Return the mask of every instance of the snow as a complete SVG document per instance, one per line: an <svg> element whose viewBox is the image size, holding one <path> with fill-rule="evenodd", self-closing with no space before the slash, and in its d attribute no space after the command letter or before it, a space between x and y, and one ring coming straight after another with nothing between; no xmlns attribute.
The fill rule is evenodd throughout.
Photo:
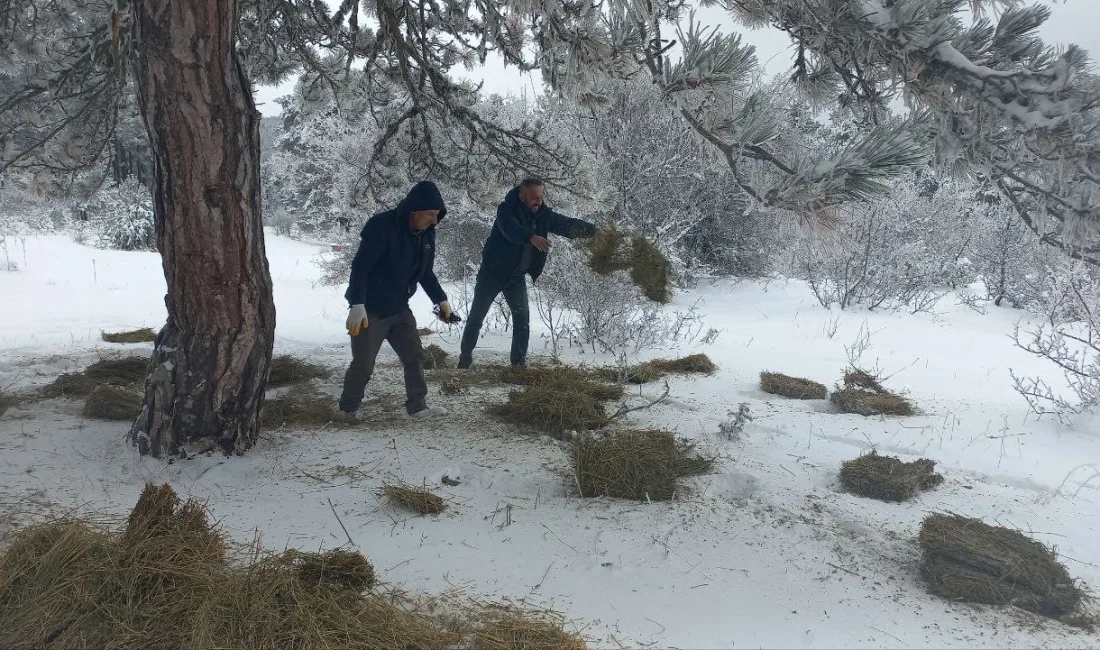
<svg viewBox="0 0 1100 650"><path fill-rule="evenodd" d="M1009 336L1021 312L995 309L985 316L954 306L930 316L824 311L801 284L720 283L679 294L674 309L701 301L709 323L724 332L705 352L722 368L714 377L673 379L668 403L633 415L636 425L670 428L721 455L717 473L688 480L690 491L671 502L653 504L573 497L566 453L559 443L516 433L483 418L481 403L505 392L431 399L453 413L443 425L382 413L358 430L267 431L258 447L242 458L202 457L172 465L140 457L122 441L127 425L82 419L77 402L50 401L0 416L0 505L46 502L83 511L125 514L146 481L170 481L181 493L203 499L230 534L249 542L257 530L268 547L330 548L349 543L333 510L385 580L422 594L456 590L480 597L511 599L561 611L595 647L1097 647L1100 638L1047 621L1022 623L1013 612L946 602L926 594L915 571L920 555L914 541L920 522L930 511L947 510L1027 530L1058 549L1071 572L1092 587L1100 584L1097 464L1100 440L1085 424L1072 428L1026 417L1025 403L1012 391L1008 368L1063 386L1058 372L1013 347ZM110 351L148 351L148 345L113 346L100 342L100 331L162 324L164 283L157 254L108 252L81 246L60 235L29 238L17 272L0 272L0 387L39 386ZM277 311L276 353L296 353L333 367L337 382L348 357L341 287L316 286L318 247L268 235ZM832 414L823 403L791 403L760 393L756 374L765 368L833 383L847 363L845 350L863 329L872 333L864 361L893 375L886 385L906 391L923 413L905 420ZM891 505L840 493L834 480L839 463L873 447L882 453L935 459L946 483L912 502ZM391 509L374 494L383 479L432 484L452 505L441 517L413 517ZM402 399L400 371L387 347L369 393ZM718 427L744 401L754 417L739 441L728 441ZM507 336L483 335L478 360L505 359ZM460 331L453 329L431 338L454 356ZM412 301L417 318L426 324L431 307L420 292ZM594 362L591 354L570 353L569 362ZM461 482L442 486L444 474ZM532 345L541 345L536 323Z"/></svg>

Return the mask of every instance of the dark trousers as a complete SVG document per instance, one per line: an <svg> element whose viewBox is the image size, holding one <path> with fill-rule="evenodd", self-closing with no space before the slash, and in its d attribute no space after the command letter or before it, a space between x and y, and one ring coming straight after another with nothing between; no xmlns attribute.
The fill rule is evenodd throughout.
<svg viewBox="0 0 1100 650"><path fill-rule="evenodd" d="M341 410L352 412L358 409L363 399L366 387L372 375L378 354L384 341L388 341L403 365L407 399L405 404L407 412L411 414L426 409L427 390L423 362L424 354L415 319L410 309L406 308L403 312L383 319L368 313L368 327L357 336L351 336L352 360L346 372L339 405Z"/></svg>
<svg viewBox="0 0 1100 650"><path fill-rule="evenodd" d="M511 312L513 330L510 360L512 364L525 364L530 334L530 321L526 277L522 274L516 274L503 282L482 265L475 280L474 296L461 341L460 350L460 360L470 360L486 316L497 296L503 293L506 302Z"/></svg>

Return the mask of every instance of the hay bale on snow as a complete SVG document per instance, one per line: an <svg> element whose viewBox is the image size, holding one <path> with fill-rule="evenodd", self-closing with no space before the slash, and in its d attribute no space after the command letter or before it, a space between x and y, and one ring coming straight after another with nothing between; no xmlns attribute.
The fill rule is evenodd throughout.
<svg viewBox="0 0 1100 650"><path fill-rule="evenodd" d="M593 430L603 427L608 420L603 404L589 394L553 387L532 386L520 391L511 391L507 403L489 408L491 414L510 424L530 427L559 438L567 431Z"/></svg>
<svg viewBox="0 0 1100 650"><path fill-rule="evenodd" d="M611 376L624 376L626 382L634 384L643 384L658 380L670 374L713 374L718 368L708 356L700 353L676 359L656 359L648 361L628 369L625 373L614 369L610 371Z"/></svg>
<svg viewBox="0 0 1100 650"><path fill-rule="evenodd" d="M135 419L140 412L143 402L142 396L131 390L108 385L102 385L95 388L87 397L82 412L83 417L103 420L122 421Z"/></svg>
<svg viewBox="0 0 1100 650"><path fill-rule="evenodd" d="M923 553L921 573L930 592L945 599L1002 606L1013 605L1040 615L1067 620L1079 610L1086 597L1053 552L1041 543L1013 530L957 515L933 514L923 520L918 539Z"/></svg>
<svg viewBox="0 0 1100 650"><path fill-rule="evenodd" d="M828 395L828 390L824 384L808 379L789 376L781 373L764 371L760 373L760 387L765 392L792 399L807 400L825 399Z"/></svg>
<svg viewBox="0 0 1100 650"><path fill-rule="evenodd" d="M440 497L426 490L404 485L384 484L381 491L391 502L423 515L434 515L442 513L446 507L444 500Z"/></svg>
<svg viewBox="0 0 1100 650"><path fill-rule="evenodd" d="M599 372L567 366L553 366L549 367L527 366L520 367L508 366L501 370L501 380L505 383L516 385L546 387L568 392L574 392L586 394L600 401L611 401L621 399L626 391L623 385L602 381Z"/></svg>
<svg viewBox="0 0 1100 650"><path fill-rule="evenodd" d="M885 389L874 375L859 369L850 369L843 378L843 388L838 387L830 396L830 401L840 408L842 412L866 416L877 415L890 415L909 416L914 414L914 408L908 400Z"/></svg>
<svg viewBox="0 0 1100 650"><path fill-rule="evenodd" d="M112 385L123 386L143 382L149 373L151 361L149 357L141 356L131 356L117 359L103 359L88 366L83 374L90 379L98 382Z"/></svg>
<svg viewBox="0 0 1100 650"><path fill-rule="evenodd" d="M80 373L68 373L60 375L56 380L42 389L42 393L46 398L87 396L99 386L134 387L139 386L149 374L150 358L141 356L132 356L121 358L103 359L92 364Z"/></svg>
<svg viewBox="0 0 1100 650"><path fill-rule="evenodd" d="M861 496L892 502L900 502L912 498L924 490L931 489L943 483L943 476L934 472L935 462L929 459L920 459L910 462L903 462L895 457L885 457L873 452L842 463L839 475L841 483L846 490Z"/></svg>
<svg viewBox="0 0 1100 650"><path fill-rule="evenodd" d="M268 381L268 387L278 387L304 383L313 379L326 377L330 374L327 368L306 361L292 355L278 355L273 358L270 367Z"/></svg>
<svg viewBox="0 0 1100 650"><path fill-rule="evenodd" d="M134 330L114 333L102 332L102 339L107 343L126 344L149 343L156 340L157 332L151 328L142 328Z"/></svg>
<svg viewBox="0 0 1100 650"><path fill-rule="evenodd" d="M427 370L432 370L444 368L449 354L437 345L433 344L428 346L424 349L424 368Z"/></svg>
<svg viewBox="0 0 1100 650"><path fill-rule="evenodd" d="M352 417L338 410L332 398L310 387L297 387L290 392L278 398L265 400L261 412L261 424L265 427L294 426L321 426L331 424L340 424L347 425L354 422Z"/></svg>
<svg viewBox="0 0 1100 650"><path fill-rule="evenodd" d="M887 415L909 416L914 414L913 406L906 398L890 393L877 393L856 389L845 388L834 391L829 399L845 413L857 414L862 416Z"/></svg>
<svg viewBox="0 0 1100 650"><path fill-rule="evenodd" d="M626 430L612 432L606 435L590 434L578 436L573 440L572 457L576 481L582 497L586 498L603 496L654 501L671 499L677 491L678 478L705 473L713 467L713 460L693 454L693 445L678 442L671 432L660 430Z"/></svg>

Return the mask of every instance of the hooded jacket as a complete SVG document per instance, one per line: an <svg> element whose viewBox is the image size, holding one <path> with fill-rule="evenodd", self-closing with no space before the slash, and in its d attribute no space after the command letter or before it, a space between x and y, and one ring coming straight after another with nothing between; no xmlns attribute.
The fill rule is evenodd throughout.
<svg viewBox="0 0 1100 650"><path fill-rule="evenodd" d="M567 217L553 211L544 204L534 214L519 199L519 187L514 187L506 196L503 202L499 204L494 225L482 251L482 264L503 283L517 274L527 272L534 282L541 275L547 259L547 253L536 250L529 240L534 235L545 237L551 234L572 238L592 236L598 231L594 224L582 220Z"/></svg>
<svg viewBox="0 0 1100 650"><path fill-rule="evenodd" d="M360 234L361 240L351 268L348 288L344 295L350 305L363 304L369 315L384 318L395 315L405 310L419 283L434 304L448 299L433 271L436 242L436 234L434 226L420 233L413 232L409 219L411 213L423 210L439 210L439 221L447 214L444 202L436 185L430 181L422 181L415 185L395 209L377 214L367 220Z"/></svg>

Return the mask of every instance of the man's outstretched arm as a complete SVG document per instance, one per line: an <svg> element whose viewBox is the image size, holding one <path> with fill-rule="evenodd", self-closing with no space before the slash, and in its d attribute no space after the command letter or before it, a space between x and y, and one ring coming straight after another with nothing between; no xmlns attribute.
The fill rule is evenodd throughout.
<svg viewBox="0 0 1100 650"><path fill-rule="evenodd" d="M598 227L589 222L579 219L567 217L551 210L548 221L550 233L572 239L594 236L598 231Z"/></svg>

